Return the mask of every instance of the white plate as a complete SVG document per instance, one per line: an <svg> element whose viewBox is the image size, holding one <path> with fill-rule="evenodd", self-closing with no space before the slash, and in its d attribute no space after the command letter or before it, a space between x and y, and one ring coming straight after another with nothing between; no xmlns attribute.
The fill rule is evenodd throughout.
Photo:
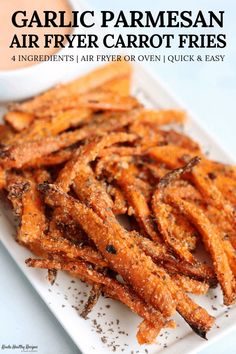
<svg viewBox="0 0 236 354"><path fill-rule="evenodd" d="M149 346L139 346L136 341L135 334L140 319L129 311L126 307L113 300L101 298L86 322L78 314L83 307L82 303L86 298L90 288L78 280L72 278L61 271L54 286L50 286L46 279L46 271L28 268L23 261L30 256L30 252L16 243L13 236L15 232L13 227L5 215L2 207L0 219L1 241L31 283L81 351L85 354L107 354L115 351L119 353L146 353L154 354L163 353L167 354L174 353L188 354L198 351L229 331L236 328L236 307L232 307L229 312L222 304L222 295L219 289L211 290L207 296L196 297L196 301L216 317L216 324L208 335L208 341L199 338L180 317L176 315L177 329L173 330L163 330L159 336L157 344ZM183 108L166 90L160 82L139 65L134 65L133 91L146 106L158 108ZM208 133L204 132L195 120L190 116L185 131L201 143L205 151L209 151L211 157L224 162L232 162L232 160L213 140ZM92 67L87 67L84 71L88 71ZM77 71L74 76L79 76ZM80 66L80 75L82 70Z"/></svg>

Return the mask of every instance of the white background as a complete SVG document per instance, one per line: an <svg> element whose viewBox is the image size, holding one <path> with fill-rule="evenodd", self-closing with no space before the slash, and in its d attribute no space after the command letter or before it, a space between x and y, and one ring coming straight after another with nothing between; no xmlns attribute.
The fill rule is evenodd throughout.
<svg viewBox="0 0 236 354"><path fill-rule="evenodd" d="M146 63L184 103L188 107L196 114L207 129L232 156L236 155L236 119L235 114L236 92L236 36L235 1L197 0L192 1L174 0L146 0L142 1L126 0L113 1L109 0L87 0L88 5L97 9L112 10L183 10L226 10L224 27L221 31L227 34L227 48L223 50L213 50L211 54L223 54L227 56L223 63L190 63L168 64ZM4 249L0 245L0 282L1 286L0 297L1 310L0 331L0 344L25 344L38 345L40 354L72 354L79 353L76 347L27 281ZM201 352L201 354L232 354L236 353L236 332L228 335L213 345ZM201 49L198 54L208 54L209 50ZM149 53L157 54L154 50ZM161 49L158 53L165 53Z"/></svg>

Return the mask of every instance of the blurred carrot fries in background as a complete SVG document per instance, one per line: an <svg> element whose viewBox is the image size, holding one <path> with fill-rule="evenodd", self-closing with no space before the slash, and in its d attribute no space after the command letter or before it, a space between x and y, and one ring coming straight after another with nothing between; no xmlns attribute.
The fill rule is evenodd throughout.
<svg viewBox="0 0 236 354"><path fill-rule="evenodd" d="M222 289L225 306L235 302L236 290L236 262L235 203L236 173L234 167L209 160L204 154L198 144L179 130L178 126L184 124L185 113L177 110L147 110L130 92L132 70L129 64L122 62L105 65L72 82L58 86L26 102L15 104L5 116L5 124L0 127L1 142L0 155L0 185L18 218L17 241L29 249L39 258L25 260L28 266L48 269L49 282L54 283L57 270L66 271L91 285L91 292L82 314L85 319L102 294L123 303L143 319L138 329L137 338L140 344L154 342L163 327L176 327L171 318L177 311L198 335L204 338L214 323L214 318L190 298L187 293L202 295L219 283ZM202 242L210 261L208 266L197 259L195 250Z"/></svg>

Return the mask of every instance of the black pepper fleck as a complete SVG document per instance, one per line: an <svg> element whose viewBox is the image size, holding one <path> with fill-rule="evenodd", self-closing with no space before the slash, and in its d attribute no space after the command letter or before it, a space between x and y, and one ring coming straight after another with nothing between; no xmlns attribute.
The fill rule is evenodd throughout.
<svg viewBox="0 0 236 354"><path fill-rule="evenodd" d="M106 251L109 253L114 254L118 253L117 252L114 246L112 245L107 245L106 247Z"/></svg>
<svg viewBox="0 0 236 354"><path fill-rule="evenodd" d="M214 172L210 172L209 171L208 176L211 180L215 180L217 177L217 176Z"/></svg>

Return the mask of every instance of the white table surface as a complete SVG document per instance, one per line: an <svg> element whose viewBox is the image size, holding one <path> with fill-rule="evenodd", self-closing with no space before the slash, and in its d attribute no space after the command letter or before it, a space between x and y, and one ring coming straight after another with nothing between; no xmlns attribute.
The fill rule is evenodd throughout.
<svg viewBox="0 0 236 354"><path fill-rule="evenodd" d="M206 63L158 64L147 64L167 85L173 92L178 94L183 103L188 107L198 116L202 123L231 155L236 155L236 140L235 136L236 128L235 106L236 96L236 24L234 16L236 8L234 0L230 1L202 0L194 1L182 0L181 5L177 5L175 0L157 0L134 1L120 0L116 2L107 0L90 0L86 2L92 7L101 9L134 10L157 10L157 2L160 9L166 10L191 9L206 9L210 10L219 9L226 11L225 30L228 37L228 44L226 50L214 54L226 54L226 62L213 64ZM1 286L0 297L1 310L0 329L0 353L19 353L19 350L2 350L1 345L23 344L38 345L38 354L71 354L80 353L74 344L19 270L4 248L0 244L0 282ZM203 354L236 354L236 332L229 334L219 341L199 353ZM203 54L205 50L201 50L199 54Z"/></svg>

